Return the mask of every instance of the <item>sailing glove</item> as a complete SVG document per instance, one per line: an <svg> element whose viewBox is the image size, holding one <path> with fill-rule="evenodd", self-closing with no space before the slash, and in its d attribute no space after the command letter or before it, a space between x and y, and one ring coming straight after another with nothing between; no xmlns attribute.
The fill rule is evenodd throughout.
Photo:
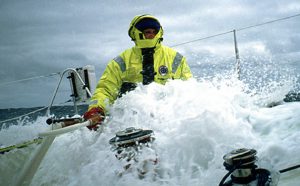
<svg viewBox="0 0 300 186"><path fill-rule="evenodd" d="M93 108L84 113L83 118L86 120L90 120L92 124L92 125L86 127L89 128L91 130L92 130L96 131L103 121L105 116L105 114L102 108L98 107L94 107L96 108Z"/></svg>

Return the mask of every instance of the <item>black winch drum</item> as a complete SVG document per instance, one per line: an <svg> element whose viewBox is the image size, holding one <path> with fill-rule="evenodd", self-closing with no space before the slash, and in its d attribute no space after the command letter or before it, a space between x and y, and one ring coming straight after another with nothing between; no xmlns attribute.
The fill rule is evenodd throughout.
<svg viewBox="0 0 300 186"><path fill-rule="evenodd" d="M153 133L153 131L151 130L147 130L137 129L133 127L129 127L131 128L126 128L125 130L117 132L116 135L116 136L109 140L109 144L119 146L133 144L145 141L147 142L150 141L150 138Z"/></svg>
<svg viewBox="0 0 300 186"><path fill-rule="evenodd" d="M237 149L232 151L224 156L223 159L225 160L225 164L230 165L228 166L233 166L239 164L240 164L241 167L251 165L253 165L257 159L256 160L256 156L255 156L257 152L253 149L249 149L241 148L242 149Z"/></svg>

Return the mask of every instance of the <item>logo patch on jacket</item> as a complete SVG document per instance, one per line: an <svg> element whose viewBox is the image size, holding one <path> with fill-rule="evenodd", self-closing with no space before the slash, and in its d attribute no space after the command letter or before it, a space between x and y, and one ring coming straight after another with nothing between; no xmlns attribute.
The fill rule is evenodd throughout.
<svg viewBox="0 0 300 186"><path fill-rule="evenodd" d="M168 68L165 66L163 65L159 67L159 71L160 75L164 76L168 74Z"/></svg>

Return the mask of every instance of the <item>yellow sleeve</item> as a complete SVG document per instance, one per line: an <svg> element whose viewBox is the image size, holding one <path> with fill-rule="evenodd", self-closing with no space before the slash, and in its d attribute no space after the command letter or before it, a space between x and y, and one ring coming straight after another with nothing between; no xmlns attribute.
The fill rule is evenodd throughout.
<svg viewBox="0 0 300 186"><path fill-rule="evenodd" d="M175 79L179 79L186 80L192 77L192 73L189 66L188 65L186 61L186 59L187 58L183 57L178 68L175 73Z"/></svg>
<svg viewBox="0 0 300 186"><path fill-rule="evenodd" d="M92 104L89 107L89 109L96 107L100 107L104 109L106 112L106 107L110 104L112 104L117 98L120 88L122 84L121 73L122 73L120 67L116 61L112 60L108 63L108 64L96 87L95 91L91 99Z"/></svg>

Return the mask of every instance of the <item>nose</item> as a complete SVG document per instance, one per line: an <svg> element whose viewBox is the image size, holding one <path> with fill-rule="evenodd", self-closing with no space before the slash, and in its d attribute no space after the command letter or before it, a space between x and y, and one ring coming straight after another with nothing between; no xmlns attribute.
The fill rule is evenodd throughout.
<svg viewBox="0 0 300 186"><path fill-rule="evenodd" d="M152 29L148 29L150 30L146 30L143 32L146 39L153 39L157 33L156 30Z"/></svg>

